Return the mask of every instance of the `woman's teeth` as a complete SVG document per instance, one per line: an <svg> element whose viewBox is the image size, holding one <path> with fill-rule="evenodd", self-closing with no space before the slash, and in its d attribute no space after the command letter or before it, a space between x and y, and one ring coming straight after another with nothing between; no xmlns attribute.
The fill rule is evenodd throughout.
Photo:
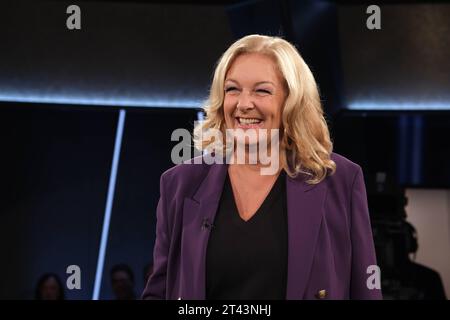
<svg viewBox="0 0 450 320"><path fill-rule="evenodd" d="M261 121L260 119L250 118L238 118L239 123L242 124L251 124L260 123Z"/></svg>

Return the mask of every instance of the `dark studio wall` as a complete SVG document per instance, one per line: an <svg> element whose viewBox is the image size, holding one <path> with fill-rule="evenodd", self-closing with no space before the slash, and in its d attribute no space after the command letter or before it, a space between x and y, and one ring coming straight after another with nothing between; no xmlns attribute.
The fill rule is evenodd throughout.
<svg viewBox="0 0 450 320"><path fill-rule="evenodd" d="M162 109L146 110L135 109L127 112L126 124L124 132L120 166L117 177L116 191L105 263L105 268L100 299L112 299L109 271L114 264L125 263L130 265L135 273L136 293L140 296L144 285L144 267L152 262L156 220L155 211L159 195L159 184L161 174L173 165L171 159L171 149L178 141L171 141L171 133L178 128L184 128L192 132L193 124L197 119L196 111L191 109L184 109L160 108Z"/></svg>
<svg viewBox="0 0 450 320"><path fill-rule="evenodd" d="M0 249L5 259L1 270L7 276L2 282L0 297L4 299L31 299L34 295L34 287L40 275L47 272L56 272L65 284L67 265L79 265L82 273L81 290L65 290L68 299L90 299L92 294L106 200L118 115L118 110L114 108L95 108L43 105L38 107L30 105L2 104L2 121L0 141L3 147L0 162L2 174L0 211L2 216ZM109 280L109 270L114 264L127 263L135 273L137 294L142 290L144 265L152 261L155 219L154 212L159 195L159 178L162 172L171 166L170 151L177 142L171 140L172 131L177 128L191 130L197 111L189 109L157 108L152 110L130 109L126 116L114 202L106 255L101 298L112 298Z"/></svg>
<svg viewBox="0 0 450 320"><path fill-rule="evenodd" d="M137 296L142 292L144 266L152 260L156 205L159 195L159 178L162 172L171 166L170 152L175 143L171 141L171 132L177 128L191 129L202 101L207 95L214 65L232 39L224 6L108 2L79 2L82 12L82 29L77 32L66 30L66 7L72 3L57 1L10 1L3 4L0 26L0 106L2 157L0 245L3 255L0 271L7 276L1 287L0 298L33 298L36 281L44 272L56 272L65 283L68 276L65 272L68 265L79 265L82 273L81 290L65 290L68 299L91 299L93 290L119 113L117 106L125 107L126 114L100 296L101 300L112 298L108 272L115 263L128 263L135 274Z"/></svg>
<svg viewBox="0 0 450 320"><path fill-rule="evenodd" d="M0 68L0 99L4 101L20 96L22 100L51 98L67 103L105 104L112 105L159 107L195 107L202 101L207 92L211 74L211 68L231 40L231 34L223 6L168 4L149 4L136 2L78 1L81 11L81 30L68 30L66 26L66 8L73 3L64 1L8 1L2 5L2 18L0 22L1 51Z"/></svg>
<svg viewBox="0 0 450 320"><path fill-rule="evenodd" d="M368 30L365 24L365 6L361 5L340 6L338 11L342 58L342 67L344 71L346 100L346 104L350 107L357 107L361 105L372 103L381 107L388 103L397 104L398 108L407 108L412 104L424 104L424 108L433 108L437 103L449 104L450 98L450 39L448 35L450 31L450 5L443 3L422 2L422 3L380 5L382 16L382 29L375 31Z"/></svg>
<svg viewBox="0 0 450 320"><path fill-rule="evenodd" d="M0 160L1 175L0 232L1 269L3 276L0 294L1 299L29 299L34 297L34 287L40 275L47 272L56 272L65 284L67 266L75 264L81 268L82 273L81 284L82 290L75 290L67 293L68 298L89 298L92 291L102 222L114 141L111 138L115 131L117 117L113 110L99 111L91 109L81 112L66 107L50 108L11 104L1 104L0 142L2 146L2 156Z"/></svg>
<svg viewBox="0 0 450 320"><path fill-rule="evenodd" d="M399 185L407 187L436 188L449 188L450 169L446 161L450 155L450 148L446 138L450 122L450 41L448 35L450 28L450 4L443 2L424 2L398 3L385 1L381 3L382 25L381 30L368 30L365 24L365 5L343 4L338 7L341 66L343 78L342 85L343 109L333 118L333 133L336 151L341 153L361 164L369 176L383 171Z"/></svg>

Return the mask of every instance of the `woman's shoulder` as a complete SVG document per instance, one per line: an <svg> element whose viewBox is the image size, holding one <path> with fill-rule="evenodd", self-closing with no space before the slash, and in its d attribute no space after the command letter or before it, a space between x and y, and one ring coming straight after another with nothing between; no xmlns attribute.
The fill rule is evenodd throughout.
<svg viewBox="0 0 450 320"><path fill-rule="evenodd" d="M337 153L333 152L330 157L336 164L336 170L334 174L330 176L330 179L335 181L337 180L345 182L347 184L351 184L354 180L357 174L362 173L362 169L360 165L345 157Z"/></svg>
<svg viewBox="0 0 450 320"><path fill-rule="evenodd" d="M202 156L198 156L185 161L181 163L177 164L163 172L161 176L161 182L178 185L179 186L188 185L200 180L204 177L208 170L210 165L206 164Z"/></svg>
<svg viewBox="0 0 450 320"><path fill-rule="evenodd" d="M355 172L361 168L358 164L352 161L344 156L334 152L332 152L330 157L336 164L336 168L338 168L339 167L341 171L354 172Z"/></svg>

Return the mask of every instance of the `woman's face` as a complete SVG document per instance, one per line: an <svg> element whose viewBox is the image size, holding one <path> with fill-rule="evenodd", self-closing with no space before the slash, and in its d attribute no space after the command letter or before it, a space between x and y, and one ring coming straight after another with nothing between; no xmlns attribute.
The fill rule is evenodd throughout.
<svg viewBox="0 0 450 320"><path fill-rule="evenodd" d="M224 85L225 96L224 99L224 113L226 129L236 129L240 128L244 130L255 129L257 134L260 129L279 129L281 124L281 118L282 110L287 93L284 84L284 80L277 68L275 61L270 57L266 55L255 53L239 55L234 61L230 67L226 75ZM270 131L267 131L267 136L270 137Z"/></svg>

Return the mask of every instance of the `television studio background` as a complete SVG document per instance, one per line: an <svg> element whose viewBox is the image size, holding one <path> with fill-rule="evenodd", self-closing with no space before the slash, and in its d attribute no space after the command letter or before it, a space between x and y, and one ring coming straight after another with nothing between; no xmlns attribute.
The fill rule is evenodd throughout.
<svg viewBox="0 0 450 320"><path fill-rule="evenodd" d="M0 172L0 228L1 274L0 299L35 299L37 286L47 281L47 298L55 297L59 277L66 299L96 299L139 298L151 268L155 229L155 210L159 195L160 174L172 166L171 150L179 142L170 140L173 130L180 128L192 130L194 121L201 119L200 106L207 95L214 67L221 54L235 39L254 33L281 36L295 44L316 77L336 152L363 166L378 262L381 268L384 299L444 299L450 295L450 4L444 1L373 1L381 11L381 29L367 29L368 4L356 1L287 0L159 1L105 1L18 1L2 2L0 25ZM68 30L66 8L74 3L81 9L81 29ZM70 265L81 270L79 288L67 288Z"/></svg>

